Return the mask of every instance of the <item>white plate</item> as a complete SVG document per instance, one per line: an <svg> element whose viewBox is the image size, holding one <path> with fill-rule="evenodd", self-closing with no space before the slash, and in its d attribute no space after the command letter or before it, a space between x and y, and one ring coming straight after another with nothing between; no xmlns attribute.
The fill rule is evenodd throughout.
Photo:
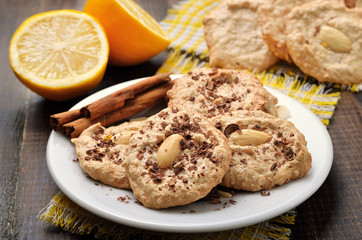
<svg viewBox="0 0 362 240"><path fill-rule="evenodd" d="M217 205L202 201L185 206L161 210L148 209L136 203L132 191L113 188L94 181L87 177L77 162L72 161L76 158L75 148L68 138L54 131L50 135L47 147L47 162L49 170L58 187L71 199L81 207L101 217L121 224L144 229L169 232L209 232L227 230L243 227L264 221L280 215L297 206L310 197L322 185L329 173L333 159L333 149L330 137L325 127L313 113L299 102L277 91L267 88L272 94L278 98L280 105L284 105L289 109L291 116L290 120L306 137L308 144L308 148L312 155L312 168L306 176L300 179L272 189L269 196L262 196L260 192L252 193L242 192L238 193L232 198L237 203L231 204L227 198L222 199L223 203ZM72 109L79 108L104 96L140 80L140 78L132 81L121 83L98 92L88 97L77 104ZM129 202L122 201L116 198L130 196ZM144 114L148 115L161 109L154 108Z"/></svg>

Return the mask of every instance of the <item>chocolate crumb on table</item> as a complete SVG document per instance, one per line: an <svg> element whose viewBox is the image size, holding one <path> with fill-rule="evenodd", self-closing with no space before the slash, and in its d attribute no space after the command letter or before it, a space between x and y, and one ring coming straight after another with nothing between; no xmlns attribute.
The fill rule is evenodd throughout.
<svg viewBox="0 0 362 240"><path fill-rule="evenodd" d="M270 191L263 190L260 192L262 196L270 196Z"/></svg>

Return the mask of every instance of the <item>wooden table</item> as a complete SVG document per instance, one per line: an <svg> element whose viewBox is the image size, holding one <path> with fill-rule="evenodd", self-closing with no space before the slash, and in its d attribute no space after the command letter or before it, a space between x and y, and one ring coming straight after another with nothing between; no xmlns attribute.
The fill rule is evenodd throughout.
<svg viewBox="0 0 362 240"><path fill-rule="evenodd" d="M67 110L81 99L76 99L68 102L58 103L46 100L28 90L17 80L8 63L8 49L10 38L16 29L24 19L36 13L50 10L66 8L82 10L86 0L79 1L69 0L56 1L52 0L9 0L0 2L0 20L1 37L0 72L1 76L0 99L0 176L1 181L0 190L0 235L2 239L83 239L83 237L72 235L56 227L45 225L37 218L37 214L52 198L59 190L52 179L47 168L45 151L48 138L51 131L48 123L49 115ZM352 93L344 90L328 130L331 136L334 147L334 162L330 173L324 184L313 196L296 208L297 212L296 223L292 228L292 239L362 239L361 212L361 186L362 110L361 106L362 98L361 93ZM165 59L166 54L162 53L150 61L140 65L131 67L108 67L104 80L93 92L126 80L153 75ZM140 4L158 20L162 19L174 1L162 0L153 1L143 0L137 0Z"/></svg>

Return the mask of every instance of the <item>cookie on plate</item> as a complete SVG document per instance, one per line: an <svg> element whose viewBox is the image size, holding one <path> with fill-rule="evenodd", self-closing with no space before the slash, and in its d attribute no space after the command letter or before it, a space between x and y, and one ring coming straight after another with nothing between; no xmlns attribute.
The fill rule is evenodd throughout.
<svg viewBox="0 0 362 240"><path fill-rule="evenodd" d="M179 78L174 80L174 85L172 89L168 91L167 95L169 99L168 107L180 107L196 111L208 117L214 116L226 112L233 110L262 110L276 116L276 109L277 99L264 88L262 84L254 75L236 70L209 68L201 68L193 70Z"/></svg>
<svg viewBox="0 0 362 240"><path fill-rule="evenodd" d="M128 141L132 134L136 132L143 121L124 122L118 126L115 126L107 128L102 127L99 123L92 126L83 131L79 137L71 140L75 145L77 154L81 168L92 178L110 186L129 189L130 188L124 164L124 152L128 145Z"/></svg>
<svg viewBox="0 0 362 240"><path fill-rule="evenodd" d="M307 148L307 143L304 136L291 122L272 116L261 111L234 111L211 119L216 127L221 130L228 139L233 155L229 170L220 185L236 189L250 191L256 191L270 189L278 185L284 184L292 180L300 178L306 175L310 169L312 160L311 155Z"/></svg>
<svg viewBox="0 0 362 240"><path fill-rule="evenodd" d="M260 72L266 69L276 63L278 59L268 48L262 38L258 21L258 8L263 0L224 0L213 10L207 16L203 18L204 32L205 39L209 52L209 61L210 67L215 67L233 69L239 69Z"/></svg>
<svg viewBox="0 0 362 240"><path fill-rule="evenodd" d="M265 0L258 9L259 13L259 20L262 36L265 42L271 51L279 58L291 63L292 61L288 53L286 45L286 40L285 27L287 19L287 15L295 6L299 6L305 3L313 1L314 0Z"/></svg>
<svg viewBox="0 0 362 240"><path fill-rule="evenodd" d="M362 40L361 36L362 28L362 9L358 8L347 8L342 2L329 1L317 2L319 1L305 4L299 7L295 7L288 16L288 20L286 26L286 39L288 51L294 62L303 72L315 78L321 82L329 82L345 84L362 82Z"/></svg>
<svg viewBox="0 0 362 240"><path fill-rule="evenodd" d="M207 195L213 187L220 183L223 177L229 168L231 157L231 151L228 145L226 137L218 130L204 117L196 112L179 110L176 108L166 108L157 114L147 119L144 125L130 139L130 147L126 152L126 164L129 181L135 197L140 202L146 207L155 209L166 208L174 206L183 205L193 202Z"/></svg>

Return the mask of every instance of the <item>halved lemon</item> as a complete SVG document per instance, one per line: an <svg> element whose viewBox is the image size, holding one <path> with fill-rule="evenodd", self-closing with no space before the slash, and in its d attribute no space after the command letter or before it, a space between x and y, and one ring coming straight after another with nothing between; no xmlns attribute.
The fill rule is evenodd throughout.
<svg viewBox="0 0 362 240"><path fill-rule="evenodd" d="M109 47L107 37L105 31L96 19L92 16L83 12L72 10L56 10L37 14L25 20L19 27L14 34L10 42L9 51L9 59L11 67L18 78L23 84L36 93L48 99L58 101L65 101L85 94L97 86L104 76L108 60L109 52Z"/></svg>
<svg viewBox="0 0 362 240"><path fill-rule="evenodd" d="M135 65L147 61L161 52L169 45L170 41L166 34L156 20L137 4L131 0L88 0L83 10L83 11L93 15L98 19L106 31L110 46L110 56L109 60L110 64L121 66L126 66Z"/></svg>

